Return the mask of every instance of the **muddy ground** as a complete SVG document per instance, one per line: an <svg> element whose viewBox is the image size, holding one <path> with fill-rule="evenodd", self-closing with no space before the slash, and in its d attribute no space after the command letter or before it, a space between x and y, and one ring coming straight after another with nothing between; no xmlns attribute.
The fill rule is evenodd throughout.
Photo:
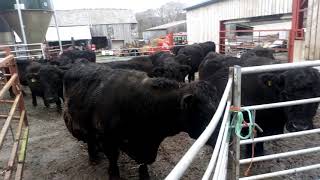
<svg viewBox="0 0 320 180"><path fill-rule="evenodd" d="M24 179L28 180L53 179L57 180L66 179L108 179L107 169L108 163L105 158L99 165L94 166L88 165L88 158L85 144L76 140L67 130L61 115L56 112L54 107L49 109L45 108L41 100L38 99L38 107L34 108L31 103L30 94L25 99L26 106L28 111L28 117L30 125L30 136L27 153L24 175ZM149 169L152 180L164 179L194 141L188 137L184 132L180 134L166 139L161 145L156 162L151 165ZM287 158L263 162L254 164L252 173L262 173L292 168L304 165L316 164L320 162L319 157L320 153L312 153L307 155L293 158ZM275 142L270 142L265 145L267 154L300 149L306 147L315 147L320 145L320 135L311 135L301 138L292 138ZM200 179L202 176L211 156L211 148L205 146L202 150L197 159L188 170L183 179ZM138 179L138 165L123 153L121 153L119 163L122 179ZM272 178L277 180L284 179L302 179L304 180L319 179L320 175L320 169L288 176L283 176L279 178ZM4 152L1 152L0 165L0 171L8 156L8 150L9 146L12 142L9 131L9 135L4 146ZM320 127L320 110L315 120L316 127Z"/></svg>

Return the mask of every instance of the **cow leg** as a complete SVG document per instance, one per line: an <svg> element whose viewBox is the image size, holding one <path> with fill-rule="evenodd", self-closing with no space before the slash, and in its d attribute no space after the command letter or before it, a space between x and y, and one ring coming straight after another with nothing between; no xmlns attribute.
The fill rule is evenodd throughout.
<svg viewBox="0 0 320 180"><path fill-rule="evenodd" d="M57 110L58 113L61 113L62 111L61 100L58 98L56 102Z"/></svg>
<svg viewBox="0 0 320 180"><path fill-rule="evenodd" d="M90 132L88 134L88 138L87 143L88 147L89 163L89 164L94 165L98 164L99 163L99 159L98 155L96 139L94 135L94 133Z"/></svg>
<svg viewBox="0 0 320 180"><path fill-rule="evenodd" d="M150 178L148 171L148 166L145 164L143 164L139 166L139 179L142 180L149 180Z"/></svg>
<svg viewBox="0 0 320 180"><path fill-rule="evenodd" d="M33 106L35 106L36 108L37 104L37 100L36 96L34 92L30 92L32 93L32 102Z"/></svg>
<svg viewBox="0 0 320 180"><path fill-rule="evenodd" d="M12 87L9 88L10 97L13 98L15 97L15 95L13 91Z"/></svg>
<svg viewBox="0 0 320 180"><path fill-rule="evenodd" d="M188 76L189 83L190 82L194 81L195 77L195 74L194 73L189 73Z"/></svg>
<svg viewBox="0 0 320 180"><path fill-rule="evenodd" d="M104 147L104 149L108 148L107 152L106 150L105 152L109 160L109 174L110 180L120 179L120 173L119 168L117 163L119 156L119 151L116 145L115 147L114 144L108 144L109 147Z"/></svg>
<svg viewBox="0 0 320 180"><path fill-rule="evenodd" d="M44 105L48 108L50 107L50 104L46 101L44 97L42 96L43 101Z"/></svg>

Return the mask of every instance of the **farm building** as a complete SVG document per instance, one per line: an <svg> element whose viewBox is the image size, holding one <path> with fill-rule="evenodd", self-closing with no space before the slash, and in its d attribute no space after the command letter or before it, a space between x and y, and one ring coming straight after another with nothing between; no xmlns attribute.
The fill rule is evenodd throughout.
<svg viewBox="0 0 320 180"><path fill-rule="evenodd" d="M312 39L310 40L310 36L316 37L317 29L316 23L311 23L311 21L318 22L320 18L318 13L319 1L315 0L303 1L305 0L211 0L186 8L187 14L187 24L188 42L193 43L202 42L210 40L220 44L219 48L220 52L227 52L231 46L246 45L260 45L266 47L273 42L283 42L282 46L286 48L288 52L289 59L319 59L320 52L317 52L318 56L314 55L309 56L309 52L310 47L314 49L318 46Z"/></svg>
<svg viewBox="0 0 320 180"><path fill-rule="evenodd" d="M122 47L129 43L132 43L138 34L137 33L137 22L135 17L133 11L125 9L78 9L76 10L57 10L56 13L57 18L57 22L61 36L61 41L70 41L72 37L77 41L90 41L94 44L96 44L97 48L113 48L113 49ZM52 19L45 39L49 42L53 42L58 41L54 20Z"/></svg>
<svg viewBox="0 0 320 180"><path fill-rule="evenodd" d="M150 28L143 32L143 39L147 40L151 40L155 38L157 38L161 36L164 36L169 33L173 33L186 32L186 21L184 20L180 20L182 21L176 21L165 24L158 26Z"/></svg>
<svg viewBox="0 0 320 180"><path fill-rule="evenodd" d="M243 38L233 43L231 38L228 38L226 44L237 43L243 42L250 38L253 34L252 30L255 30L254 26L259 26L263 25L264 30L274 29L273 24L277 24L280 29L291 29L291 24L292 0L251 0L240 1L238 0L212 0L187 8L187 30L189 42L201 42L210 40L216 42L220 42L220 31L229 31L225 33L225 37L240 36ZM283 31L284 33L288 33L288 31ZM267 28L266 25L270 25Z"/></svg>

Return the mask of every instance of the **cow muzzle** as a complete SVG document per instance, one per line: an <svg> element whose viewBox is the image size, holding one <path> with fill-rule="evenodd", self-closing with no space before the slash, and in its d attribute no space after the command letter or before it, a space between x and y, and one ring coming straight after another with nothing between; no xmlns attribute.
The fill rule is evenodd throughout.
<svg viewBox="0 0 320 180"><path fill-rule="evenodd" d="M293 132L308 130L313 129L313 124L311 123L303 122L305 123L299 122L289 122L288 124L287 122L286 128L288 131Z"/></svg>

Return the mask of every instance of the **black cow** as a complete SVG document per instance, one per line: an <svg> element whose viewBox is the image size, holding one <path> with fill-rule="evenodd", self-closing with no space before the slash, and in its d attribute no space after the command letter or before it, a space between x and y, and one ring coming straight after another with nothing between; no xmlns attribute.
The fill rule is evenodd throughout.
<svg viewBox="0 0 320 180"><path fill-rule="evenodd" d="M312 68L305 68L303 69L289 70L281 72L256 74L243 75L242 80L242 92L241 97L243 106L259 104L273 103L277 102L294 100L306 98L316 97L320 95L320 75L318 71ZM312 119L314 116L318 107L318 103L312 103L314 104L299 105L290 107L259 110L256 113L256 122L263 129L263 133L258 132L258 136L268 136L283 133L284 125L290 131L295 131L306 130L312 128ZM200 76L200 79L205 79L217 87L218 96L221 97L227 82L228 76L228 67L223 67L207 77ZM241 66L254 66L268 64L273 64L275 61L271 59L254 56L242 62ZM263 143L257 143L255 155L263 155ZM251 152L251 148L247 147L247 156L250 156Z"/></svg>
<svg viewBox="0 0 320 180"><path fill-rule="evenodd" d="M216 51L216 47L215 43L211 41L206 41L208 42L200 43L199 44L201 47L203 51L203 55L205 56L210 52L214 52Z"/></svg>
<svg viewBox="0 0 320 180"><path fill-rule="evenodd" d="M235 57L229 56L227 56L213 52L209 52L202 62L199 67L199 79L201 80L205 80L215 73L217 71L222 68L229 67L236 65L241 65L241 63L240 59Z"/></svg>
<svg viewBox="0 0 320 180"><path fill-rule="evenodd" d="M266 57L274 60L276 58L273 55L274 51L272 49L264 48L260 47L262 46L258 46L253 49L249 50L243 54L241 55L241 59L245 59L244 60L254 56L262 57Z"/></svg>
<svg viewBox="0 0 320 180"><path fill-rule="evenodd" d="M170 51L173 53L171 54L178 55L179 50L185 46L180 46L182 45L178 46L175 46L170 49Z"/></svg>
<svg viewBox="0 0 320 180"><path fill-rule="evenodd" d="M153 66L152 61L149 56L145 56L143 57L135 57L130 60L126 61L116 61L105 63L104 65L108 66L114 69L128 69L141 71L145 72L149 74L152 73Z"/></svg>
<svg viewBox="0 0 320 180"><path fill-rule="evenodd" d="M149 78L146 73L136 71L119 69L111 69L91 64L88 66L76 66L66 72L64 78L65 104L64 119L67 127L73 136L88 143L88 151L90 160L95 160L97 151L103 151L107 156L109 160L109 173L111 177L119 177L119 169L117 163L120 149L124 151L140 165L139 170L141 180L149 177L147 165L155 161L160 143L168 136L172 136L182 131L186 132L193 138L197 138L209 123L216 109L217 103L217 98L215 93L215 89L206 82L202 81L186 84L162 78Z"/></svg>
<svg viewBox="0 0 320 180"><path fill-rule="evenodd" d="M63 92L62 83L63 71L56 66L54 65L46 64L42 64L35 62L33 62L28 68L27 74L28 84L32 94L32 102L34 106L37 106L37 102L36 97L42 97L45 105L47 107L49 107L51 103L56 103L58 112L61 112L62 107L61 106L61 102L60 98L64 99L63 98Z"/></svg>
<svg viewBox="0 0 320 180"><path fill-rule="evenodd" d="M190 66L181 64L178 62L183 62L188 63L189 57L184 55L180 55L176 57L175 57L168 53L164 52L158 52L150 56L140 57L136 57L130 60L126 61L118 61L106 63L104 64L114 69L128 69L141 71L145 72L151 77L164 77L166 78L183 82L186 76L190 70Z"/></svg>
<svg viewBox="0 0 320 180"><path fill-rule="evenodd" d="M40 78L39 73L41 66L41 64L37 62L32 62L27 68L26 74L27 82L28 85L30 89L32 96L32 102L33 106L37 106L37 97L41 97L43 100L45 106L48 107L49 107L49 103L45 100L44 95L43 89L40 83Z"/></svg>
<svg viewBox="0 0 320 180"><path fill-rule="evenodd" d="M80 58L84 58L91 62L96 62L96 56L95 52L94 52L90 50L80 50L75 49L71 50L68 50L63 52L60 56L60 58L66 58L66 57L72 60L78 59Z"/></svg>
<svg viewBox="0 0 320 180"><path fill-rule="evenodd" d="M190 57L191 58L190 67L191 65L191 70L188 75L188 78L189 82L194 81L195 79L195 74L198 70L198 68L202 61L204 57L204 54L201 46L197 44L192 44L194 45L188 45L183 48L182 48L179 50L178 55L181 54L183 54Z"/></svg>

